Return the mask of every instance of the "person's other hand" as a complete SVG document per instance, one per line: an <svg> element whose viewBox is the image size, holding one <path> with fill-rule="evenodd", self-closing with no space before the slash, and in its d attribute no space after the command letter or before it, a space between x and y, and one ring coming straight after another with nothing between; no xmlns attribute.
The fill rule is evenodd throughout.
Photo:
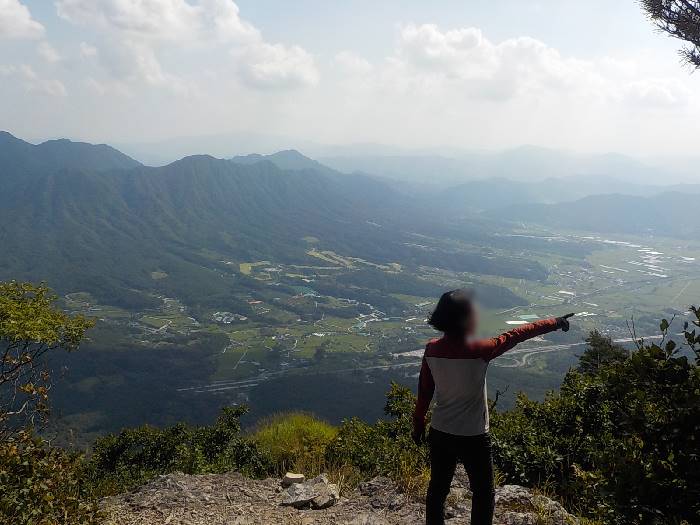
<svg viewBox="0 0 700 525"><path fill-rule="evenodd" d="M576 314L572 313L570 313L563 316L557 318L558 327L564 332L568 332L570 328L570 324L568 319L574 316Z"/></svg>
<svg viewBox="0 0 700 525"><path fill-rule="evenodd" d="M421 446L425 441L425 429L415 429L415 427L412 433L412 438L414 442L417 446Z"/></svg>

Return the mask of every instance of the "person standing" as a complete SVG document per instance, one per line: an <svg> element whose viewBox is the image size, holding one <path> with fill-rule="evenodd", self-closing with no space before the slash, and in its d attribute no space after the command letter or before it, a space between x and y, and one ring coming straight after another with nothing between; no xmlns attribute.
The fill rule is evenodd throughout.
<svg viewBox="0 0 700 525"><path fill-rule="evenodd" d="M495 495L486 382L486 374L489 362L524 341L557 330L569 331L571 314L523 325L494 338L474 339L478 322L478 312L470 290L459 289L443 294L428 321L432 327L444 334L441 338L431 340L426 346L419 378L418 396L413 419L413 438L418 444L425 440L426 426L425 420L431 401L435 399L428 437L431 462L431 475L426 500L426 525L440 525L444 524L444 506L458 461L463 464L468 476L472 493L471 525L492 525Z"/></svg>

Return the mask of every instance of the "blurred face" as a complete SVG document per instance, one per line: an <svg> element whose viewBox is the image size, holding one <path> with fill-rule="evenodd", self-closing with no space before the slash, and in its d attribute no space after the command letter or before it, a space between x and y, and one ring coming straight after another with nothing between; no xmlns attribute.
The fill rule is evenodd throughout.
<svg viewBox="0 0 700 525"><path fill-rule="evenodd" d="M477 329L479 317L479 311L478 307L476 303L474 303L472 313L465 321L465 335L468 337L475 335Z"/></svg>

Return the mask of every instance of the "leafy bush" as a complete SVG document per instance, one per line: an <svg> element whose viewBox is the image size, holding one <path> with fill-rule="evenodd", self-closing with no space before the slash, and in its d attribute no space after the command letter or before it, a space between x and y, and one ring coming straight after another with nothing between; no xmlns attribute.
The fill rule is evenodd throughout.
<svg viewBox="0 0 700 525"><path fill-rule="evenodd" d="M260 452L254 443L244 439L241 435L240 418L247 410L246 406L224 408L215 425L196 427L180 424L161 429L146 426L134 429L127 429L116 435L109 435L97 440L87 470L95 490L100 496L122 492L144 483L157 475L180 471L188 474L209 473L219 473L235 470L251 476L259 476L271 471L271 466L266 456Z"/></svg>
<svg viewBox="0 0 700 525"><path fill-rule="evenodd" d="M85 490L81 458L51 446L33 434L35 422L45 417L48 412L49 393L52 386L50 370L45 361L45 356L59 350L72 351L77 350L86 330L94 324L82 316L69 316L55 307L56 298L46 286L12 281L0 285L0 522L15 525L29 524L36 525L52 524L79 525L97 523L96 506Z"/></svg>
<svg viewBox="0 0 700 525"><path fill-rule="evenodd" d="M595 367L585 367L586 373L571 371L566 377L559 393L550 395L541 403L519 397L515 410L494 416L493 427L496 462L510 481L533 486L549 482L564 499L590 516L600 518L612 523L700 523L700 372L698 368L698 336L686 328L685 337L689 347L696 352L695 362L679 352L676 343L667 339L670 324L664 320L660 326L665 340L659 344L640 344L639 349L623 359L618 352L607 353L612 359L601 361L595 356L584 361L597 363ZM693 323L700 327L700 312L694 310L697 320Z"/></svg>
<svg viewBox="0 0 700 525"><path fill-rule="evenodd" d="M583 355L579 359L579 363L577 369L581 372L587 374L594 374L600 371L600 369L617 362L623 362L629 355L629 351L620 345L613 343L611 338L602 334L596 330L591 332L586 340L587 348Z"/></svg>
<svg viewBox="0 0 700 525"><path fill-rule="evenodd" d="M428 478L427 470L428 460L426 446L416 446L411 437L413 411L415 403L415 397L409 388L393 383L387 395L385 410L390 419L377 421L373 426L355 418L345 421L341 427L337 437L328 447L326 453L326 461L330 464L355 466L364 477L383 475L393 478L401 488L408 492L423 492Z"/></svg>
<svg viewBox="0 0 700 525"><path fill-rule="evenodd" d="M259 424L257 431L250 437L260 451L268 456L277 474L282 475L287 471L292 470L304 473L308 475L317 474L326 469L325 452L327 445L336 437L338 429L308 414L300 413L291 413L275 416Z"/></svg>
<svg viewBox="0 0 700 525"><path fill-rule="evenodd" d="M87 329L93 326L93 322L81 316L70 316L55 307L56 298L44 284L37 285L13 281L0 284L0 430L0 438L7 436L14 431L33 426L36 416L44 417L48 411L48 396L51 385L51 374L44 360L47 355L58 350L73 351L77 349Z"/></svg>
<svg viewBox="0 0 700 525"><path fill-rule="evenodd" d="M0 522L15 525L29 524L36 525L87 525L100 523L96 506L86 491L81 460L79 456L69 454L58 448L47 446L46 443L26 432L20 432L0 443Z"/></svg>

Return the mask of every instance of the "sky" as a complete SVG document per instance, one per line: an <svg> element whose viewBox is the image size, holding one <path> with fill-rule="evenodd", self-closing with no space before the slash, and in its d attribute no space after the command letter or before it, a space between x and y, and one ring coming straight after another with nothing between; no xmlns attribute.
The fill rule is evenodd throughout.
<svg viewBox="0 0 700 525"><path fill-rule="evenodd" d="M0 128L31 141L60 137L107 143L154 143L170 139L244 134L288 137L289 143L348 144L382 144L409 149L452 148L459 150L505 149L527 144L583 152L618 152L636 155L696 155L700 130L700 76L681 64L677 53L682 44L655 31L635 0L500 0L480 1L450 0L109 0L0 0Z"/></svg>

